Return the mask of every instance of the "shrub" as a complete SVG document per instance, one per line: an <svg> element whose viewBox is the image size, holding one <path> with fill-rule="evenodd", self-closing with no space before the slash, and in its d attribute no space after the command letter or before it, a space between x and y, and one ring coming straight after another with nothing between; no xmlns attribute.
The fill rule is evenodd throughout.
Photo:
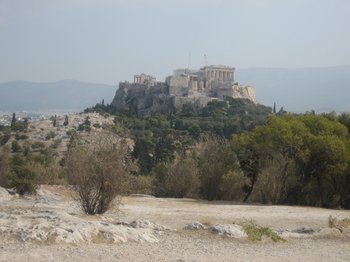
<svg viewBox="0 0 350 262"><path fill-rule="evenodd" d="M199 190L200 182L198 176L198 170L196 161L191 157L177 157L173 163L169 165L164 175L164 188L166 192L167 196L179 198L188 197L193 197L197 196Z"/></svg>
<svg viewBox="0 0 350 262"><path fill-rule="evenodd" d="M44 143L40 141L35 141L37 142L33 142L31 146L31 147L33 150L37 149L41 149L45 148L45 144Z"/></svg>
<svg viewBox="0 0 350 262"><path fill-rule="evenodd" d="M17 143L19 142L15 140L13 141L12 142L11 147L13 152L20 152L22 149L19 143Z"/></svg>
<svg viewBox="0 0 350 262"><path fill-rule="evenodd" d="M221 187L223 183L223 176L229 172L235 170L239 168L237 160L235 155L230 144L226 140L218 138L205 138L202 142L198 144L194 150L197 155L198 164L199 170L199 174L201 186L201 194L205 199L210 200L215 200L222 199Z"/></svg>
<svg viewBox="0 0 350 262"><path fill-rule="evenodd" d="M77 186L78 196L78 200L83 211L88 214L101 214L106 212L117 195L125 192L127 185L127 180L128 176L126 158L127 160L129 151L125 142L120 141L117 145L108 140L112 137L101 135L91 144L76 141L72 143L66 158L66 167L69 181Z"/></svg>
<svg viewBox="0 0 350 262"><path fill-rule="evenodd" d="M23 121L18 121L12 124L11 125L11 130L14 131L22 131L26 130L27 126L27 125L28 124Z"/></svg>
<svg viewBox="0 0 350 262"><path fill-rule="evenodd" d="M58 139L54 140L51 146L51 148L55 148L54 149L58 148L58 146L62 143L62 139Z"/></svg>
<svg viewBox="0 0 350 262"><path fill-rule="evenodd" d="M7 133L4 133L0 142L1 145L5 145L10 139L11 138L11 134L6 132Z"/></svg>
<svg viewBox="0 0 350 262"><path fill-rule="evenodd" d="M33 165L33 169L38 175L38 183L52 185L67 184L67 180L65 176L65 174L62 169L58 164L52 164L48 166L46 166L36 163L37 164Z"/></svg>
<svg viewBox="0 0 350 262"><path fill-rule="evenodd" d="M220 189L222 193L222 198L223 200L236 201L241 201L244 199L245 193L243 190L244 185L248 182L246 177L244 176L243 172L238 169L236 170L230 171L227 173L223 175L221 184Z"/></svg>
<svg viewBox="0 0 350 262"><path fill-rule="evenodd" d="M342 232L348 228L350 228L350 218L339 219L335 217L329 216L328 221L328 226L331 228L336 228Z"/></svg>
<svg viewBox="0 0 350 262"><path fill-rule="evenodd" d="M72 136L73 136L77 133L75 129L69 129L66 133L67 135L71 137Z"/></svg>
<svg viewBox="0 0 350 262"><path fill-rule="evenodd" d="M10 161L9 150L7 147L0 149L0 186L5 187L7 187L9 184L9 179Z"/></svg>
<svg viewBox="0 0 350 262"><path fill-rule="evenodd" d="M263 237L265 237L269 238L275 242L276 242L280 241L285 242L286 240L282 238L275 232L271 229L267 227L262 227L258 225L253 221L249 221L243 224L243 228L247 235L249 240L256 241L261 241Z"/></svg>
<svg viewBox="0 0 350 262"><path fill-rule="evenodd" d="M15 138L17 140L23 140L28 139L28 136L24 134L16 133Z"/></svg>
<svg viewBox="0 0 350 262"><path fill-rule="evenodd" d="M45 139L46 137L46 141L47 140L53 139L56 135L57 134L53 131L49 131L51 132L47 133Z"/></svg>
<svg viewBox="0 0 350 262"><path fill-rule="evenodd" d="M155 190L154 185L154 177L152 176L146 176L140 175L136 176L134 175L130 175L128 180L131 181L127 184L129 185L130 193L140 194L144 194L153 195Z"/></svg>
<svg viewBox="0 0 350 262"><path fill-rule="evenodd" d="M271 204L280 204L284 203L288 195L288 192L295 186L297 178L296 177L296 166L293 160L287 158L280 155L275 155L272 159L265 161L258 176L256 183L251 196L251 200L255 202Z"/></svg>

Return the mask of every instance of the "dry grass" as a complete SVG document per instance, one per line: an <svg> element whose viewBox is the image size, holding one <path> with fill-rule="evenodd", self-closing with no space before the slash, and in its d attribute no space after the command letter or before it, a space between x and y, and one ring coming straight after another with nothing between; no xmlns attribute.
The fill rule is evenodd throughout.
<svg viewBox="0 0 350 262"><path fill-rule="evenodd" d="M335 228L341 231L342 233L345 229L349 229L350 227L350 218L339 219L335 217L329 216L328 221L328 226L331 228Z"/></svg>
<svg viewBox="0 0 350 262"><path fill-rule="evenodd" d="M206 226L212 226L214 223L211 217L205 217L199 222L202 224Z"/></svg>

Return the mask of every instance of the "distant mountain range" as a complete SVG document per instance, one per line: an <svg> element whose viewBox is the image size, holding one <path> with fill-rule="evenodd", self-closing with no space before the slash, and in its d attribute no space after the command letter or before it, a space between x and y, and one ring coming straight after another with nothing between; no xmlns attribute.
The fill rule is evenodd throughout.
<svg viewBox="0 0 350 262"><path fill-rule="evenodd" d="M55 110L70 111L80 111L97 103L104 99L105 101L110 103L114 96L117 86L101 84L86 83L74 80L62 80L62 81L46 83L37 83L22 81L9 82L0 84L0 110L5 111L18 111L22 110L33 111Z"/></svg>
<svg viewBox="0 0 350 262"><path fill-rule="evenodd" d="M298 68L294 69L272 68L258 68L236 69L236 79L241 83L247 85L251 85L255 88L258 101L263 104L272 106L275 101L278 108L283 106L285 110L295 112L303 112L313 110L317 112L327 112L331 111L342 112L350 112L350 64L345 66L314 68Z"/></svg>
<svg viewBox="0 0 350 262"><path fill-rule="evenodd" d="M345 66L314 68L298 68L294 69L286 68L258 68L236 69L236 80L245 85L251 85L255 88L258 101L265 105L272 106L275 101L279 110L282 105L285 110L293 112L302 112L314 110L317 112L332 111L343 112L345 111L350 112L350 65ZM37 83L22 81L9 82L0 84L0 111L18 111L22 110L33 111L55 110L70 111L80 111L97 103L104 99L106 103L111 103L118 86L111 85L87 83L74 80L64 80L62 81L47 83Z"/></svg>

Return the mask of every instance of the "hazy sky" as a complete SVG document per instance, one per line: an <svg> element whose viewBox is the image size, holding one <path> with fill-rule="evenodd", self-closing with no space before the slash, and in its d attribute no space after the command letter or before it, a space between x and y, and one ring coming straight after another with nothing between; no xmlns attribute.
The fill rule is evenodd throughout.
<svg viewBox="0 0 350 262"><path fill-rule="evenodd" d="M171 73L173 69L187 67L190 61L191 67L198 68L204 65L204 53L209 64L228 64L237 68L254 67L295 67L328 66L350 64L350 0L344 0L0 0L0 82L15 80L42 81L54 81L68 78L93 82L116 84L122 80L131 80L134 73L146 72L162 78Z"/></svg>

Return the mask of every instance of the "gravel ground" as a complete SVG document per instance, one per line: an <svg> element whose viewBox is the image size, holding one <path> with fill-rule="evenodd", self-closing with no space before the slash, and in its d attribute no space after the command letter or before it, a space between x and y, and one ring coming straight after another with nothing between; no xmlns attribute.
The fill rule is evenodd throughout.
<svg viewBox="0 0 350 262"><path fill-rule="evenodd" d="M68 245L44 245L22 244L0 245L0 261L283 261L349 261L350 255L350 244L349 240L339 239L291 239L286 243L274 243L269 241L261 242L254 242L231 239L221 237L205 236L201 234L192 234L170 233L160 237L159 243L139 243L131 242L119 244L95 244L74 246Z"/></svg>
<svg viewBox="0 0 350 262"><path fill-rule="evenodd" d="M350 237L346 233L324 236L316 235L301 237L289 237L286 242L273 243L270 239L254 242L244 238L236 239L211 233L207 230L184 230L183 228L192 221L198 221L207 224L238 224L251 219L260 225L270 227L276 230L292 230L304 227L318 229L328 227L328 219L330 215L339 219L350 217L350 211L303 207L279 206L245 205L223 202L211 202L188 199L167 199L137 196L124 198L119 213L114 211L101 216L93 217L84 215L72 204L70 190L62 187L48 186L42 186L39 192L39 197L33 198L20 198L16 197L9 200L4 197L0 207L1 219L0 227L13 230L15 232L25 229L30 231L33 225L45 223L49 226L54 215L58 218L53 221L61 221L56 225L63 227L76 225L79 230L80 220L92 227L106 221L130 221L135 220L148 221L172 229L154 232L150 229L140 229L159 240L153 243L136 237L130 238L128 234L138 233L137 229L125 227L124 241L113 243L93 241L80 242L68 244L63 242L27 241L12 239L0 234L0 261L179 261L350 261ZM42 216L43 212L48 212L46 216ZM39 227L42 232L46 227Z"/></svg>

